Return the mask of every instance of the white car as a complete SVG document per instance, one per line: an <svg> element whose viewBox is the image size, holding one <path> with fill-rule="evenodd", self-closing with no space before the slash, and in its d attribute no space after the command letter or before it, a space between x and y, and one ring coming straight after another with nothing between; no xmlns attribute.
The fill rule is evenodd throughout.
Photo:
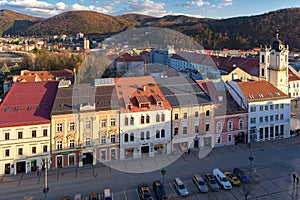
<svg viewBox="0 0 300 200"><path fill-rule="evenodd" d="M226 177L222 171L217 168L215 168L212 173L215 177L217 181L221 186L222 188L226 190L231 189L232 189L232 185L231 184Z"/></svg>

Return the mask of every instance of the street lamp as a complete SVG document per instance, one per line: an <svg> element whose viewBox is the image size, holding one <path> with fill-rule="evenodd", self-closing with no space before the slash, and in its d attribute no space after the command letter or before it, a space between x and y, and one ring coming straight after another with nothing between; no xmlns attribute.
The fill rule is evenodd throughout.
<svg viewBox="0 0 300 200"><path fill-rule="evenodd" d="M45 171L45 183L44 187L43 192L45 195L45 200L47 200L47 194L49 190L48 183L48 171L47 173L48 165L47 167L48 163L48 158L46 158L44 163L45 167L44 165Z"/></svg>
<svg viewBox="0 0 300 200"><path fill-rule="evenodd" d="M164 176L166 172L166 171L167 170L163 169L162 168L161 173L163 177L163 181L162 179L163 188L165 183Z"/></svg>

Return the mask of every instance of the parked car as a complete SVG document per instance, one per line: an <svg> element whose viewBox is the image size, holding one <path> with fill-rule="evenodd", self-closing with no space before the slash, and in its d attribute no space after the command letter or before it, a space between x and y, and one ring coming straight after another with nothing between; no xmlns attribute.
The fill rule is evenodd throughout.
<svg viewBox="0 0 300 200"><path fill-rule="evenodd" d="M153 190L157 199L158 200L162 200L167 199L166 197L166 193L164 188L161 182L157 180L158 181L154 181L153 184Z"/></svg>
<svg viewBox="0 0 300 200"><path fill-rule="evenodd" d="M205 181L211 190L215 191L219 191L220 187L217 182L215 178L212 174L206 174L205 177Z"/></svg>
<svg viewBox="0 0 300 200"><path fill-rule="evenodd" d="M89 194L89 200L99 200L99 196L98 193L94 192L93 192Z"/></svg>
<svg viewBox="0 0 300 200"><path fill-rule="evenodd" d="M82 200L82 195L81 194L77 194L75 195L73 200Z"/></svg>
<svg viewBox="0 0 300 200"><path fill-rule="evenodd" d="M176 189L180 196L188 196L189 194L189 193L186 187L183 182L182 182L180 178L175 178L173 182L174 182L174 185Z"/></svg>
<svg viewBox="0 0 300 200"><path fill-rule="evenodd" d="M208 192L208 187L200 175L197 174L193 176L193 180L194 184L195 184L201 193L205 193Z"/></svg>
<svg viewBox="0 0 300 200"><path fill-rule="evenodd" d="M224 174L220 169L216 168L214 169L213 169L212 173L215 177L217 181L221 186L223 189L227 190L232 189L232 185L231 184L228 180Z"/></svg>
<svg viewBox="0 0 300 200"><path fill-rule="evenodd" d="M230 172L224 172L224 174L226 177L231 183L231 184L235 186L239 186L241 182L240 181L236 175Z"/></svg>
<svg viewBox="0 0 300 200"><path fill-rule="evenodd" d="M141 200L153 200L153 198L151 194L150 189L146 183L142 183L138 185L138 193Z"/></svg>
<svg viewBox="0 0 300 200"><path fill-rule="evenodd" d="M238 168L234 168L233 170L233 174L235 174L242 182L247 183L249 182L249 179L246 175L242 170Z"/></svg>
<svg viewBox="0 0 300 200"><path fill-rule="evenodd" d="M104 189L102 195L103 196L102 199L105 200L114 200L113 195L111 192L111 190L107 188L108 189Z"/></svg>

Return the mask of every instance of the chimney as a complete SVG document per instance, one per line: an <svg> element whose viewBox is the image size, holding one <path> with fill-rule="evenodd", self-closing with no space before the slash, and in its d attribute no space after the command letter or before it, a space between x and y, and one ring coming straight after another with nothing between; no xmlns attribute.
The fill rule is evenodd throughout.
<svg viewBox="0 0 300 200"><path fill-rule="evenodd" d="M145 84L143 87L143 91L146 91L147 88Z"/></svg>

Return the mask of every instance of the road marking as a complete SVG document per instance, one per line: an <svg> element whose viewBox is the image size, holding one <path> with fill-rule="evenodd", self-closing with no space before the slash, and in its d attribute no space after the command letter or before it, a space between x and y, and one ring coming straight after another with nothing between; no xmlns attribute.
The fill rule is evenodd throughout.
<svg viewBox="0 0 300 200"><path fill-rule="evenodd" d="M177 192L176 192L171 183L169 183L169 185L171 189L175 195L176 196L178 196Z"/></svg>
<svg viewBox="0 0 300 200"><path fill-rule="evenodd" d="M137 189L135 189L135 190L137 194L138 199L140 199L140 197Z"/></svg>

